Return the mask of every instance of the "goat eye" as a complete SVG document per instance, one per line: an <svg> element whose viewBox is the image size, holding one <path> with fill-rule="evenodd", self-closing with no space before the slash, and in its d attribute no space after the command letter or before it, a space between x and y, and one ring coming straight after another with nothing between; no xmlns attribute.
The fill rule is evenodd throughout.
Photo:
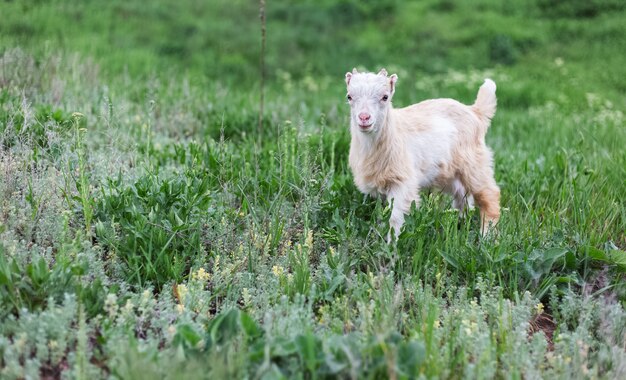
<svg viewBox="0 0 626 380"><path fill-rule="evenodd" d="M351 95L347 95L347 99L348 101L352 101L352 96Z"/></svg>
<svg viewBox="0 0 626 380"><path fill-rule="evenodd" d="M388 99L388 95L384 95L382 98L382 101L387 101Z"/></svg>

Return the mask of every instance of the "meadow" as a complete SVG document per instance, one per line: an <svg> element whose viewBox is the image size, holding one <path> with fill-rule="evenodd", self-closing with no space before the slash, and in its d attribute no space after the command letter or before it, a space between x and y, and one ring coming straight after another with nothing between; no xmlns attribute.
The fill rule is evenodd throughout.
<svg viewBox="0 0 626 380"><path fill-rule="evenodd" d="M0 3L0 379L50 379L259 378L266 379L369 378L626 379L626 127L626 6L618 0L454 1L267 0L266 78L261 89L259 3L245 0L177 1L14 0ZM396 243L386 244L390 210L385 202L363 196L354 186L347 162L350 140L344 73L354 68L373 71L383 67L399 76L394 102L397 108L428 98L448 97L472 104L479 86L487 76L497 82L498 109L486 139L493 152L503 211L496 235L481 238L477 209L461 220L448 197L435 191L422 193L422 207L412 210ZM264 121L259 128L259 96L264 91Z"/></svg>

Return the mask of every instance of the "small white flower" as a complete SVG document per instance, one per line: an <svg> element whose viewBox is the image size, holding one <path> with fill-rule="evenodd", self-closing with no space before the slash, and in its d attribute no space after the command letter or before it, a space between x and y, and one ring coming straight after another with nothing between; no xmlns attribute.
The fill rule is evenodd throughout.
<svg viewBox="0 0 626 380"><path fill-rule="evenodd" d="M117 296L113 293L109 293L106 298L104 305L104 309L107 313L109 316L109 318L113 318L116 314L118 310L117 300Z"/></svg>
<svg viewBox="0 0 626 380"><path fill-rule="evenodd" d="M128 299L124 307L124 313L128 315L133 313L134 309L134 305L130 299Z"/></svg>
<svg viewBox="0 0 626 380"><path fill-rule="evenodd" d="M142 293L142 301L146 302L150 299L151 295L151 292L148 290L144 290Z"/></svg>

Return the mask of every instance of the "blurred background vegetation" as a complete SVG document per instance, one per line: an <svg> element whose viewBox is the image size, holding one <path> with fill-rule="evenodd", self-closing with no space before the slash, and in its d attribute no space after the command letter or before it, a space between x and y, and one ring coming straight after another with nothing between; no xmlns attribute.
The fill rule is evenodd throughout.
<svg viewBox="0 0 626 380"><path fill-rule="evenodd" d="M457 70L483 69L498 66L522 67L522 76L549 79L555 59L567 61L570 77L593 70L594 83L585 83L586 91L613 90L608 96L620 101L625 91L626 66L623 62L626 49L625 2L618 0L546 0L524 1L489 0L467 1L441 0L406 1L396 0L267 0L267 70L270 83L285 79L330 77L338 80L354 66L375 70L383 66L400 73L401 79ZM145 2L119 0L103 1L89 0L4 0L2 6L2 22L0 26L0 50L17 45L40 55L59 49L95 58L101 72L111 74L127 73L136 79L158 73L187 74L191 77L231 84L243 89L255 88L259 81L260 29L258 2L250 0L161 0Z"/></svg>

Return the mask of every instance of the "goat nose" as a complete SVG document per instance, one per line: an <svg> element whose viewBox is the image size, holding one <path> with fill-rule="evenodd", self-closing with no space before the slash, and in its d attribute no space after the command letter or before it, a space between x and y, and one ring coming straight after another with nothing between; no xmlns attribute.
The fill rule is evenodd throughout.
<svg viewBox="0 0 626 380"><path fill-rule="evenodd" d="M366 113L360 113L358 116L361 121L368 121L370 119L370 115Z"/></svg>

